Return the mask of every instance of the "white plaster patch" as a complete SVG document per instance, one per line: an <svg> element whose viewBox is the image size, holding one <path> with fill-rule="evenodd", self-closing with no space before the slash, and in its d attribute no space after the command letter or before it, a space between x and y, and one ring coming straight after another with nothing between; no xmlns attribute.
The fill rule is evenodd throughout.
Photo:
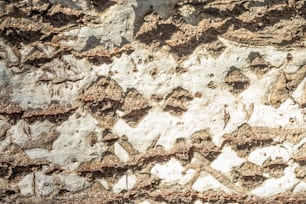
<svg viewBox="0 0 306 204"><path fill-rule="evenodd" d="M198 178L194 184L193 183L192 189L199 192L202 192L210 190L223 190L224 192L229 193L232 191L222 184L212 176L211 175L206 173L202 173L200 177Z"/></svg>
<svg viewBox="0 0 306 204"><path fill-rule="evenodd" d="M136 65L138 72L132 72L133 67L126 55L121 58L117 59L114 63L111 68L112 72L113 71L118 73L111 78L117 81L124 90L128 88L134 88L138 90L145 98L149 98L153 94L168 94L176 85L171 83L175 80L174 71L177 65L176 61L172 55L168 53L161 50L154 54L155 59L154 62L143 63L138 61L143 61L147 59L150 53L148 50L140 48L131 54L131 58ZM150 71L154 68L158 68L158 77L154 78L151 76ZM122 69L123 65L128 65L126 69Z"/></svg>
<svg viewBox="0 0 306 204"><path fill-rule="evenodd" d="M3 152L11 143L9 136L8 138L7 136L4 140L0 141L0 152Z"/></svg>
<svg viewBox="0 0 306 204"><path fill-rule="evenodd" d="M306 183L302 181L296 185L293 191L294 193L301 192L306 192Z"/></svg>
<svg viewBox="0 0 306 204"><path fill-rule="evenodd" d="M28 128L28 123L23 120L19 120L16 124L7 131L12 135L12 142L14 142L16 144L21 145L23 144L30 139L30 135L28 135L25 133L26 129L27 126Z"/></svg>
<svg viewBox="0 0 306 204"><path fill-rule="evenodd" d="M181 185L185 185L192 179L196 172L197 171L193 169L189 169L184 173L183 174L183 175L181 179L180 179L178 183Z"/></svg>
<svg viewBox="0 0 306 204"><path fill-rule="evenodd" d="M306 79L304 79L298 86L294 92L293 92L292 96L296 102L297 101L300 104L304 103L303 102L303 94L305 90L306 84Z"/></svg>
<svg viewBox="0 0 306 204"><path fill-rule="evenodd" d="M236 152L231 149L230 147L226 146L222 149L222 150L221 154L211 163L211 167L221 172L226 175L230 175L230 173L233 167L239 166L246 160L237 156Z"/></svg>
<svg viewBox="0 0 306 204"><path fill-rule="evenodd" d="M56 184L55 180L53 176L48 176L44 174L41 172L36 172L35 175L35 188L36 194L37 194L43 197L49 196L51 193L55 191L55 184Z"/></svg>
<svg viewBox="0 0 306 204"><path fill-rule="evenodd" d="M138 203L139 204L152 204L147 200L143 201Z"/></svg>
<svg viewBox="0 0 306 204"><path fill-rule="evenodd" d="M161 179L162 179L162 182L166 184L173 184L179 182L179 181L182 177L182 173L184 169L178 160L171 158L168 162L164 164L160 164L158 163L153 166L150 173L156 176Z"/></svg>
<svg viewBox="0 0 306 204"><path fill-rule="evenodd" d="M149 112L142 121L138 124L137 128L131 128L125 121L121 119L114 125L113 129L113 133L121 136L124 135L128 136L129 141L139 152L144 153L149 146L150 146L152 142L158 135L163 135L161 136L167 135L167 138L171 138L170 143L165 143L168 150L173 145L177 136L171 135L169 135L171 129L173 129L178 120L178 119L172 116L166 112L156 109ZM170 137L174 136L174 138Z"/></svg>
<svg viewBox="0 0 306 204"><path fill-rule="evenodd" d="M126 162L129 160L129 155L128 153L120 144L116 143L114 145L114 152L115 154L121 161Z"/></svg>
<svg viewBox="0 0 306 204"><path fill-rule="evenodd" d="M251 162L260 166L270 157L273 161L274 160L278 157L282 158L285 162L288 162L290 158L290 154L288 150L282 147L278 146L268 146L270 147L259 148L253 151L249 154L248 160Z"/></svg>
<svg viewBox="0 0 306 204"><path fill-rule="evenodd" d="M33 149L25 150L25 153L32 159L48 159L49 155L49 150L41 148L35 148Z"/></svg>
<svg viewBox="0 0 306 204"><path fill-rule="evenodd" d="M292 150L295 151L296 151L302 146L306 143L306 137L304 138L297 144L293 146Z"/></svg>
<svg viewBox="0 0 306 204"><path fill-rule="evenodd" d="M18 184L19 190L20 188L20 193L25 196L30 196L34 194L34 190L33 186L34 182L33 177L34 179L33 173L29 173L31 174L27 174Z"/></svg>
<svg viewBox="0 0 306 204"><path fill-rule="evenodd" d="M123 190L131 190L133 188L137 181L137 177L134 175L125 175L121 177L113 187L113 192L118 193L119 193Z"/></svg>
<svg viewBox="0 0 306 204"><path fill-rule="evenodd" d="M74 193L82 190L88 187L89 187L90 183L84 178L76 175L70 174L63 174L59 175L60 180L63 187L63 189L65 189L70 192L72 192Z"/></svg>
<svg viewBox="0 0 306 204"><path fill-rule="evenodd" d="M101 178L103 179L98 179L98 180L103 187L107 190L111 189L110 188L108 183L105 179Z"/></svg>

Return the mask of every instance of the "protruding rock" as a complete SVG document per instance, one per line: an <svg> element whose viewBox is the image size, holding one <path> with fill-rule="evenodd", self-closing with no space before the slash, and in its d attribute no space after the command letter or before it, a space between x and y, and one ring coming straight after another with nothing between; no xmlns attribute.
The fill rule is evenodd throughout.
<svg viewBox="0 0 306 204"><path fill-rule="evenodd" d="M225 78L225 81L226 83L229 87L229 91L234 94L238 94L240 93L249 87L250 83L250 79L246 76L243 74L241 70L235 67L231 67Z"/></svg>
<svg viewBox="0 0 306 204"><path fill-rule="evenodd" d="M193 98L192 94L190 93L186 90L180 87L174 89L171 93L167 95L165 103L164 110L168 112L173 115L178 116L180 115L187 110L188 101L191 101Z"/></svg>

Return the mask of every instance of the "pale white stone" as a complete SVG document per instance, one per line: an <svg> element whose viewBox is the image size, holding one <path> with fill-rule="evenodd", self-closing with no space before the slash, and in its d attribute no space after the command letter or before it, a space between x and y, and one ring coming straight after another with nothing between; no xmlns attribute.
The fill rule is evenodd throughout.
<svg viewBox="0 0 306 204"><path fill-rule="evenodd" d="M129 155L128 153L120 144L116 143L114 145L114 152L115 154L121 161L126 162L129 160Z"/></svg>
<svg viewBox="0 0 306 204"><path fill-rule="evenodd" d="M25 150L25 152L30 158L35 159L48 159L49 155L49 150L41 148L35 148L33 149Z"/></svg>
<svg viewBox="0 0 306 204"><path fill-rule="evenodd" d="M29 173L31 174L27 174L18 184L19 190L20 188L20 193L25 196L30 196L34 194L34 190L33 186L34 182L33 177L34 179L33 173Z"/></svg>
<svg viewBox="0 0 306 204"><path fill-rule="evenodd" d="M202 192L210 190L222 190L226 192L227 193L231 192L227 187L222 184L212 176L211 175L206 173L202 173L200 177L198 178L194 184L193 183L192 189L199 192Z"/></svg>
<svg viewBox="0 0 306 204"><path fill-rule="evenodd" d="M302 104L302 102L303 94L305 90L304 91L306 84L306 79L304 79L298 86L294 92L292 94L292 98L293 96L294 100L300 104Z"/></svg>
<svg viewBox="0 0 306 204"><path fill-rule="evenodd" d="M7 123L8 120L7 120L7 118L4 117L4 116L0 115L0 127L6 123ZM0 74L2 73L0 72ZM0 77L2 76L0 75ZM0 85L1 86L1 84ZM0 80L1 81L1 80ZM0 83L1 83L1 82Z"/></svg>
<svg viewBox="0 0 306 204"><path fill-rule="evenodd" d="M154 62L150 62L145 64L137 62L140 60L147 60L149 55L152 54L148 50L144 49L138 49L129 56L133 59L134 63L131 63L129 59L126 55L123 55L122 58L117 59L111 67L111 71L118 72L112 78L117 81L124 90L132 87L136 89L147 98L151 97L152 94L165 94L170 92L174 88L178 81L176 83L172 84L174 81L176 76L173 75L177 65L176 61L172 55L162 50L154 54L155 59ZM151 76L150 72L153 68L157 69L158 77L154 78ZM134 66L135 62L138 72L132 72ZM122 69L123 66L126 66L126 68Z"/></svg>
<svg viewBox="0 0 306 204"><path fill-rule="evenodd" d="M48 196L53 192L55 191L56 187L55 188L56 183L54 177L52 176L48 176L44 174L41 172L36 172L35 175L35 188L36 194L44 197Z"/></svg>
<svg viewBox="0 0 306 204"><path fill-rule="evenodd" d="M283 147L277 146L271 146L267 147L259 148L251 152L248 158L249 161L260 166L269 158L270 158L273 160L274 160L278 157L282 158L285 162L288 162L290 158L290 154L289 154L288 150Z"/></svg>
<svg viewBox="0 0 306 204"><path fill-rule="evenodd" d="M293 191L294 193L301 192L306 192L306 183L302 181L298 183L295 187Z"/></svg>
<svg viewBox="0 0 306 204"><path fill-rule="evenodd" d="M294 151L298 151L298 149L306 143L306 138L303 138L302 140L292 147L293 152Z"/></svg>
<svg viewBox="0 0 306 204"><path fill-rule="evenodd" d="M238 156L237 156L236 152L231 149L230 147L226 146L222 149L222 150L221 154L212 162L210 166L215 169L221 172L226 175L230 175L230 173L233 167L239 166L246 160L242 158L241 158Z"/></svg>
<svg viewBox="0 0 306 204"><path fill-rule="evenodd" d="M123 190L131 190L133 188L137 181L137 177L134 175L125 175L121 177L113 187L113 192L118 193L119 193Z"/></svg>
<svg viewBox="0 0 306 204"><path fill-rule="evenodd" d="M192 169L188 169L185 174L183 174L181 179L180 179L178 183L182 185L185 185L186 184L192 179L196 172L196 170Z"/></svg>
<svg viewBox="0 0 306 204"><path fill-rule="evenodd" d="M59 175L60 180L63 187L65 189L70 192L77 192L82 190L90 186L90 184L84 177L76 176L78 175L68 174L63 174Z"/></svg>
<svg viewBox="0 0 306 204"><path fill-rule="evenodd" d="M150 145L155 138L159 135L165 136L168 132L168 137L171 141L163 144L167 145L168 149L174 144L175 140L178 136L176 131L174 129L175 136L169 132L172 128L173 130L176 123L177 123L178 119L166 112L157 109L153 109L148 113L142 121L138 124L137 128L133 128L128 125L125 121L121 119L117 122L113 128L113 133L120 135L126 135L128 138L130 143L139 151L143 153ZM175 138L171 138L172 135Z"/></svg>
<svg viewBox="0 0 306 204"><path fill-rule="evenodd" d="M97 179L104 188L108 190L110 188L108 182L103 178L101 179Z"/></svg>
<svg viewBox="0 0 306 204"><path fill-rule="evenodd" d="M3 152L11 143L9 136L8 138L7 136L4 140L0 141L0 152Z"/></svg>
<svg viewBox="0 0 306 204"><path fill-rule="evenodd" d="M153 166L150 173L156 176L161 179L162 179L162 182L166 184L173 184L179 182L179 180L183 177L182 174L182 173L184 169L178 160L171 158L168 162L164 164L160 164L158 163Z"/></svg>
<svg viewBox="0 0 306 204"><path fill-rule="evenodd" d="M144 201L137 203L140 204L150 204L152 203L147 200L144 200Z"/></svg>
<svg viewBox="0 0 306 204"><path fill-rule="evenodd" d="M23 120L19 120L15 125L8 130L8 133L13 136L11 136L12 138L12 142L14 142L16 144L21 145L28 141L31 137L31 135L26 134L25 130L29 127L27 122L26 122Z"/></svg>

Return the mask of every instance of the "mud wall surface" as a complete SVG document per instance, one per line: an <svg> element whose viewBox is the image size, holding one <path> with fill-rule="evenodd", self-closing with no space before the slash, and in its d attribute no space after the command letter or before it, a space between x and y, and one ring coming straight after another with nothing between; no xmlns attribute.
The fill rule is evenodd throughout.
<svg viewBox="0 0 306 204"><path fill-rule="evenodd" d="M141 204L172 203L306 203L306 33L306 0L259 0L249 1L227 0L162 0L1 0L0 5L0 203L137 203Z"/></svg>

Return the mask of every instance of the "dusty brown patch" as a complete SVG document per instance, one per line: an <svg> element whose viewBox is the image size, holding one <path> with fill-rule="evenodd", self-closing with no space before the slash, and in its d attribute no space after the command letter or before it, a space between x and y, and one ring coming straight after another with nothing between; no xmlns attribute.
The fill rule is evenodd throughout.
<svg viewBox="0 0 306 204"><path fill-rule="evenodd" d="M131 143L128 142L128 138L124 135L120 138L119 143L126 151L127 151L130 156L140 155L139 154L139 153L134 147Z"/></svg>
<svg viewBox="0 0 306 204"><path fill-rule="evenodd" d="M131 90L127 90L127 91L124 102L121 108L124 112L124 115L121 117L132 127L136 127L137 125L148 112L151 108L147 100L135 89L129 89Z"/></svg>
<svg viewBox="0 0 306 204"><path fill-rule="evenodd" d="M268 89L268 90L265 95L264 102L266 105L270 105L276 108L278 108L283 102L287 100L292 93L296 90L297 86L301 83L304 78L306 74L306 65L302 65L299 70L294 73L288 73L282 72L277 76L276 80L272 83Z"/></svg>
<svg viewBox="0 0 306 204"><path fill-rule="evenodd" d="M241 72L241 70L235 67L231 67L225 78L225 82L228 86L229 87L229 91L234 94L238 94L240 93L249 87L250 83L250 79Z"/></svg>
<svg viewBox="0 0 306 204"><path fill-rule="evenodd" d="M20 106L15 103L10 103L6 101L1 102L0 100L0 114L4 116L9 119L9 122L14 124L20 119L21 119L23 112L24 114L24 109L20 107Z"/></svg>
<svg viewBox="0 0 306 204"><path fill-rule="evenodd" d="M104 11L111 6L117 3L115 2L117 1L107 0L89 0L87 1L89 5L89 6L93 8L99 12L103 12Z"/></svg>
<svg viewBox="0 0 306 204"><path fill-rule="evenodd" d="M83 102L88 103L95 103L104 101L108 99L114 101L122 102L123 100L123 91L121 87L117 84L117 82L110 78L102 77L95 83L89 88L86 91L80 98Z"/></svg>
<svg viewBox="0 0 306 204"><path fill-rule="evenodd" d="M21 43L26 44L30 44L36 41L40 41L41 40L46 41L50 41L50 40L56 31L54 31L52 26L48 24L39 23L27 18L9 17L2 17L2 20L0 26L0 30L1 32L0 37L4 38L6 42L10 45L20 47Z"/></svg>
<svg viewBox="0 0 306 204"><path fill-rule="evenodd" d="M272 84L269 88L265 96L265 104L274 106L276 108L280 106L280 104L284 102L289 96L289 92L287 88L286 87L286 79L284 74L280 74L277 78Z"/></svg>
<svg viewBox="0 0 306 204"><path fill-rule="evenodd" d="M300 166L296 167L295 172L296 177L300 179L304 179L305 182L306 178L306 165L302 165L304 166Z"/></svg>
<svg viewBox="0 0 306 204"><path fill-rule="evenodd" d="M283 176L284 174L284 169L288 166L287 162L284 162L282 158L277 158L274 160L273 160L270 158L263 163L263 169L264 173L269 173L269 175L274 177L279 178Z"/></svg>
<svg viewBox="0 0 306 204"><path fill-rule="evenodd" d="M76 24L80 23L79 19L85 14L83 14L81 12L70 8L64 7L59 4L52 6L48 11L47 15L44 16L43 21L49 23L55 27L60 27L65 26L69 24Z"/></svg>
<svg viewBox="0 0 306 204"><path fill-rule="evenodd" d="M97 160L93 160L89 162L84 162L78 167L77 171L80 175L85 176L91 180L92 180L96 177L100 178L103 177L114 177L113 172L115 171L118 173L115 175L121 175L125 172L127 171L128 167L123 163L114 155L112 153L108 153L110 154L105 155L101 161Z"/></svg>
<svg viewBox="0 0 306 204"><path fill-rule="evenodd" d="M119 48L115 48L111 50L109 50L104 47L100 45L97 46L88 50L85 50L81 52L73 50L72 53L75 57L80 58L85 58L91 63L95 65L100 65L104 63L107 64L109 64L113 62L113 58L116 57L120 57L123 53L127 54L131 54L134 50L134 49L131 45L127 44Z"/></svg>
<svg viewBox="0 0 306 204"><path fill-rule="evenodd" d="M234 182L238 182L237 181L243 186L249 190L258 186L263 183L266 178L263 175L263 170L261 167L250 162L245 162L239 167L237 167L232 170L233 180Z"/></svg>
<svg viewBox="0 0 306 204"><path fill-rule="evenodd" d="M23 114L24 110L18 105L14 103L1 103L0 101L0 114L6 115Z"/></svg>
<svg viewBox="0 0 306 204"><path fill-rule="evenodd" d="M250 52L247 60L248 64L244 66L246 66L246 68L250 69L258 76L256 77L260 77L267 73L273 66L268 62L266 62L266 61L262 55L258 52Z"/></svg>
<svg viewBox="0 0 306 204"><path fill-rule="evenodd" d="M264 199L254 196L250 196L233 194L229 195L221 191L211 191L200 193L189 190L179 189L147 190L150 189L156 189L155 185L158 185L158 181L154 180L149 180L142 182L144 183L143 187L136 188L129 192L124 192L120 194L105 191L97 182L89 188L78 194L67 196L58 196L57 199L45 198L23 197L19 197L12 199L18 203L31 204L37 204L42 203L51 204L71 204L82 201L85 204L89 204L94 202L103 203L121 203L122 201L131 202L129 201L142 202L144 197L151 201L156 203L165 202L170 204L183 203L189 204L193 201L198 200L209 203L228 204L233 203L256 204L266 203L267 204L297 204L305 202L306 196L301 193L293 194L284 193Z"/></svg>
<svg viewBox="0 0 306 204"><path fill-rule="evenodd" d="M194 149L194 151L196 151L203 155L204 157L210 161L214 160L218 155L221 151L221 149L219 148L212 142L212 138L210 134L209 134L207 130L201 130L192 134L190 138Z"/></svg>
<svg viewBox="0 0 306 204"><path fill-rule="evenodd" d="M92 148L98 141L98 138L96 132L90 132L87 136L86 138L89 143L89 144Z"/></svg>
<svg viewBox="0 0 306 204"><path fill-rule="evenodd" d="M165 100L164 110L168 112L173 115L178 116L182 114L183 112L187 111L187 104L189 100L190 102L193 98L192 94L191 94L186 90L180 87L179 87L175 89L172 92L166 96L166 102Z"/></svg>
<svg viewBox="0 0 306 204"><path fill-rule="evenodd" d="M48 133L44 132L39 135L37 139L31 139L26 142L26 143L22 145L22 149L30 149L39 148L43 148L51 150L52 148L52 142L56 140L60 134L61 133L56 130L53 130L49 132Z"/></svg>
<svg viewBox="0 0 306 204"><path fill-rule="evenodd" d="M46 119L50 121L51 122L56 123L65 121L76 109L77 108L70 105L66 106L64 106L57 104L51 104L50 106L44 109L30 109L24 112L24 113L22 116L23 119L31 123L38 120L41 121Z"/></svg>
<svg viewBox="0 0 306 204"><path fill-rule="evenodd" d="M106 130L103 132L102 139L102 141L105 142L111 142L115 141L119 139L119 137L111 132L112 131Z"/></svg>
<svg viewBox="0 0 306 204"><path fill-rule="evenodd" d="M245 123L240 126L237 130L232 133L228 135L224 135L224 139L223 144L230 144L236 151L238 155L244 157L248 155L251 151L257 147L261 147L272 143L273 142L273 138L268 134L266 135L256 131L249 125Z"/></svg>
<svg viewBox="0 0 306 204"><path fill-rule="evenodd" d="M210 81L207 85L208 88L213 89L217 88L217 86L214 81Z"/></svg>
<svg viewBox="0 0 306 204"><path fill-rule="evenodd" d="M80 98L81 101L85 103L85 105L93 116L98 119L102 127L108 128L112 127L115 122L117 118L116 110L121 106L124 101L124 97L122 88L118 85L116 81L115 81L110 78L102 77L87 90Z"/></svg>
<svg viewBox="0 0 306 204"><path fill-rule="evenodd" d="M226 48L225 46L221 41L217 40L212 42L206 45L206 49L211 56L216 57L220 56L224 51Z"/></svg>
<svg viewBox="0 0 306 204"><path fill-rule="evenodd" d="M137 152L124 136L120 138L112 133L110 129L117 119L117 110L123 110L127 121L131 120L135 126L142 118L137 116L147 112L148 101L141 97L138 92L124 94L120 86L110 78L105 78L105 81L89 87L81 97L81 102L90 113L107 129L102 136L102 141L106 143L108 149L103 155L103 159L83 163L79 170L80 175L93 182L95 178L106 178L111 187L120 177L131 171L139 178L134 189L116 194L103 188L96 182L88 189L74 194L63 189L48 198L22 197L16 183L29 173L42 170L49 174L57 174L61 171L60 167L52 167L48 162L29 159L21 149L40 147L49 148L58 135L54 130L40 135L41 140L31 140L20 147L12 145L3 150L0 156L0 203L136 203L146 198L152 203L191 203L198 199L204 202L223 203L305 203L305 195L286 193L263 199L248 195L244 188L252 188L263 182L262 171L276 177L281 176L283 169L287 164L280 160L267 160L261 168L248 163L236 168L236 179L243 187L236 186L221 173L211 168L210 163L222 151L214 145L208 132L203 130L195 133L188 139L178 141L171 150L167 151L152 144L144 154ZM169 16L159 16L153 7L143 16L137 16L137 10L143 5L140 0L135 7L136 15L135 28L136 39L144 43L145 47L156 51L162 46L176 55L178 63L200 46L204 47L211 56L218 57L226 47L218 40L218 36L248 45L261 46L271 45L281 49L304 47L305 19L305 1L243 1L229 0L221 1L191 0L185 1L181 0L169 10ZM60 44L64 41L73 39L61 34L82 25L96 26L106 14L104 11L116 2L108 1L89 0L84 3L89 10L85 13L59 5L53 5L46 1L21 1L13 0L0 2L0 36L5 54L1 56L14 76L36 71L52 72L53 59L60 59L67 54L79 58L86 58L90 64L98 65L111 62L124 53L129 54L134 50L131 46L119 47L112 50L99 46L94 48L88 47L81 51L76 51ZM200 170L206 171L238 194L228 194L218 191L199 193L178 185L167 187L160 185L160 179L150 177L150 167L158 162L166 162L173 156L185 165L193 158L194 154L202 156ZM255 149L269 144L282 143L272 139L277 138L296 144L305 138L304 128L290 130L262 127L248 127L243 125L234 132L225 136L224 144L229 144L236 150L239 156L245 156ZM16 104L6 101L1 96L0 114L12 119L0 128L0 139L5 137L8 127L24 117L28 122L47 119L65 121L74 110L69 111L69 107L59 106L53 109L49 107L44 109L24 110ZM282 73L281 80L273 82L277 86L271 86L264 103L277 107L288 98L305 77L305 68L301 67L296 73ZM201 97L198 93L191 94L186 90L172 91L165 100L165 110L175 115L181 115L187 109L188 103L194 97ZM273 68L260 53L249 56L248 63L242 68L250 68L259 78ZM249 86L249 80L243 77L241 69L237 75L228 76L227 83L232 93L239 94ZM297 178L305 179L305 149L303 145L291 158L300 165L295 169ZM113 142L117 142L128 151L132 159L124 165L113 153ZM61 77L49 78L43 75L36 83L44 82L58 84L66 81ZM177 11L182 7L194 9L191 14L191 18L196 18L196 23L190 23L188 17ZM90 145L94 145L98 136L90 133L86 138ZM151 96L155 103L163 102L164 96ZM189 69L180 67L175 70L175 74L183 74ZM287 55L286 62L292 64L297 56ZM151 69L151 77L158 77L158 69ZM303 109L306 103L306 90L300 104ZM212 80L207 86L213 89L217 86ZM76 5L75 1L65 1L66 5ZM225 121L229 121L229 114L224 110ZM249 119L254 107L247 110ZM71 83L80 79L68 78ZM154 60L150 57L141 64ZM6 87L0 90L6 92L10 87ZM28 49L35 51L24 54ZM8 60L10 53L15 56ZM46 47L47 51L40 49Z"/></svg>
<svg viewBox="0 0 306 204"><path fill-rule="evenodd" d="M8 123L6 122L0 126L0 141L4 139L6 137L6 133L11 127L12 126Z"/></svg>
<svg viewBox="0 0 306 204"><path fill-rule="evenodd" d="M295 153L294 151L293 158L293 159L301 165L306 165L306 143L304 143Z"/></svg>
<svg viewBox="0 0 306 204"><path fill-rule="evenodd" d="M78 57L84 57L88 59L88 61L96 65L99 65L104 63L108 64L112 62L113 60L111 54L111 52L107 50L103 47L99 46L96 47L91 49L87 51L85 51L81 53L76 53L75 51L74 55Z"/></svg>

